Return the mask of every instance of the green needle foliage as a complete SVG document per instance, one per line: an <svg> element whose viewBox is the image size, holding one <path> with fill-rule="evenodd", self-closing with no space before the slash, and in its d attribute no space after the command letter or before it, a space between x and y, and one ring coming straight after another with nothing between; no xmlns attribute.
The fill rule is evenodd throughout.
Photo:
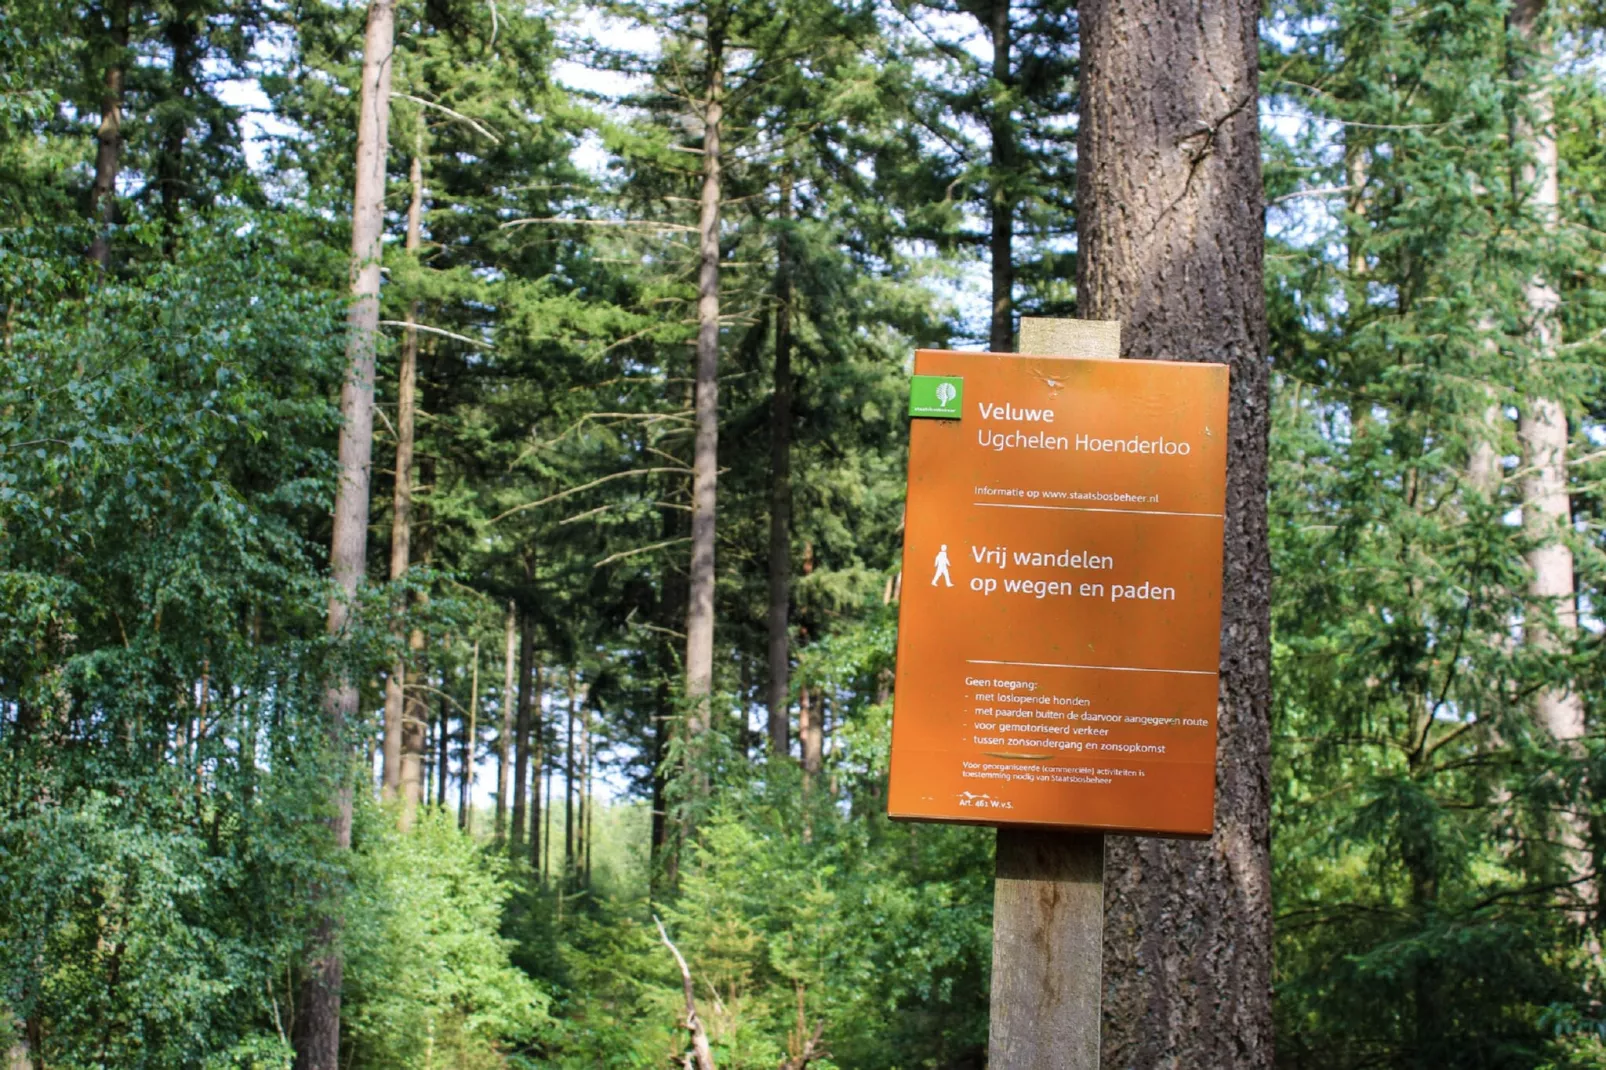
<svg viewBox="0 0 1606 1070"><path fill-rule="evenodd" d="M364 6L191 0L22 1L0 8L0 1037L14 1068L289 1068L304 1021L316 903L342 904L342 1067L643 1068L686 1064L683 954L717 1066L959 1070L987 1065L993 835L985 829L896 824L885 817L900 573L910 351L996 333L962 298L985 289L996 226L1012 228L1008 313L1073 314L1077 21L1069 7L786 1L534 7L482 0L405 0L397 5L367 573L348 635L324 635ZM1606 854L1602 655L1606 173L1598 11L1547 10L1530 33L1511 4L1288 0L1266 12L1262 77L1273 398L1275 996L1278 1062L1301 1069L1606 1067L1600 859ZM685 682L703 99L711 19L725 36L714 696L704 737L687 741ZM1532 589L1527 414L1540 396L1564 408L1577 630ZM409 830L379 790L386 685L401 667L423 808ZM402 353L418 356L409 570L391 578ZM771 747L769 657L776 567L786 579L788 751ZM359 786L351 851L333 850L327 784L340 772ZM333 741L320 702L335 672L361 682L361 714ZM1535 130L1553 131L1560 155L1558 212L1535 200ZM1541 696L1563 692L1582 703L1586 736L1558 739L1535 713ZM1554 348L1536 334L1535 280L1558 292ZM405 241L417 167L418 242Z"/></svg>

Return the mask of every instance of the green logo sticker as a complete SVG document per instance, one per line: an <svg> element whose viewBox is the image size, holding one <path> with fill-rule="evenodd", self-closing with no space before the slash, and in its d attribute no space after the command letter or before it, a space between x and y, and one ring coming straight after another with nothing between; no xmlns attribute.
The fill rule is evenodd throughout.
<svg viewBox="0 0 1606 1070"><path fill-rule="evenodd" d="M911 380L909 415L915 417L957 419L961 417L963 398L963 378L956 376L914 375Z"/></svg>

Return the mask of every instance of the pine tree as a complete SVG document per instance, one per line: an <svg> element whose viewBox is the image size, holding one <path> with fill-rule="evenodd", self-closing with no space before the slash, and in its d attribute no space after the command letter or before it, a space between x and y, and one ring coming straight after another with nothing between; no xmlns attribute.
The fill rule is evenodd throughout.
<svg viewBox="0 0 1606 1070"><path fill-rule="evenodd" d="M331 561L336 588L329 601L328 631L338 639L348 630L366 565L375 363L378 330L381 251L395 11L391 0L373 0L368 9L362 87L358 102L357 180L354 196L351 263L352 308L348 319L347 370L341 398L340 477L334 508ZM342 973L340 906L331 889L323 889L316 905L319 912L296 1061L299 1070L338 1070ZM330 687L324 701L332 747L339 753L358 712L358 690L347 669ZM350 848L352 800L348 773L340 769L333 791L332 834L337 850Z"/></svg>
<svg viewBox="0 0 1606 1070"><path fill-rule="evenodd" d="M1224 1065L1269 1067L1272 1063L1270 820L1270 576L1266 516L1268 388L1266 320L1262 274L1262 189L1258 113L1258 5L1243 3L1206 10L1160 3L1141 11L1098 3L1081 5L1081 112L1078 164L1078 307L1083 317L1121 320L1123 357L1216 360L1231 367L1215 833L1208 844L1114 838L1106 846L1105 1059L1113 1065Z"/></svg>

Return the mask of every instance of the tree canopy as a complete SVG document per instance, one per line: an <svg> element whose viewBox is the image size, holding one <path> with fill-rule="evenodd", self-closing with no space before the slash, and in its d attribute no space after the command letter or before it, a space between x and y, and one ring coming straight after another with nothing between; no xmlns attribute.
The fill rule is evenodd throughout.
<svg viewBox="0 0 1606 1070"><path fill-rule="evenodd" d="M680 956L718 1067L979 1068L987 1064L994 833L984 828L891 822L886 811L912 355L917 347L1013 349L1020 316L1133 315L1180 360L1238 344L1138 295L1093 291L1092 169L1132 146L1077 147L1098 94L1083 37L1091 6L886 0L611 0L569 7L484 0L83 0L0 5L0 1036L14 1068L311 1067L308 1036L332 1029L341 1067L650 1067L693 1059ZM1534 0L1279 0L1262 11L1239 138L1260 164L1241 205L1265 213L1242 333L1265 394L1267 663L1269 684L1269 792L1248 824L1269 829L1271 954L1248 950L1268 979L1276 1065L1306 1068L1605 1068L1606 772L1602 586L1606 579L1606 109L1601 12ZM361 123L383 97L375 258L353 253ZM1228 119L1164 136L1187 152L1185 197L1231 149ZM395 18L387 91L363 73L375 12ZM348 479L355 395L372 390L362 493ZM355 545L331 558L338 495L364 504ZM1126 891L1163 879L1123 842ZM356 315L362 269L377 277L373 326ZM1111 994L1136 984L1124 957L1105 973ZM339 961L334 1012L314 992Z"/></svg>

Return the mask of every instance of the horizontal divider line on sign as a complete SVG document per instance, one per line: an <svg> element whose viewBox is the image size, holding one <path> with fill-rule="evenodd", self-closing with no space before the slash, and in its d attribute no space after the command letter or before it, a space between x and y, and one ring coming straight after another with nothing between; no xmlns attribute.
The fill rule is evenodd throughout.
<svg viewBox="0 0 1606 1070"><path fill-rule="evenodd" d="M1041 667L1132 672L1144 672L1212 676L1219 675L1216 671L1136 667L1011 661L975 659L967 659L967 663L972 664L1029 667Z"/></svg>
<svg viewBox="0 0 1606 1070"><path fill-rule="evenodd" d="M1061 506L988 502L972 502L976 506L981 507L1094 512L1145 515L1176 516L1224 519L1224 514L1215 513L1171 512L1156 510Z"/></svg>

